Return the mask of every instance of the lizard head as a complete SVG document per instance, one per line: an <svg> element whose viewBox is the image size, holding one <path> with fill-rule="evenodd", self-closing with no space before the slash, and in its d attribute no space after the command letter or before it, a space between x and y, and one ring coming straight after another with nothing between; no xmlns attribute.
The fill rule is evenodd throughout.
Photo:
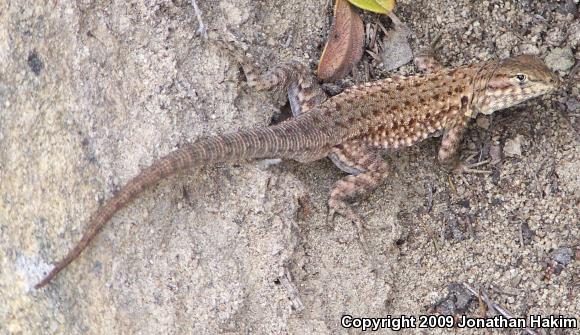
<svg viewBox="0 0 580 335"><path fill-rule="evenodd" d="M549 93L558 88L561 82L558 76L554 73L537 57L528 55L522 55L493 63L493 68L490 68L491 75L482 78L485 83L478 88L479 94L475 107L477 111L483 114L490 114L495 111L510 107L532 98Z"/></svg>

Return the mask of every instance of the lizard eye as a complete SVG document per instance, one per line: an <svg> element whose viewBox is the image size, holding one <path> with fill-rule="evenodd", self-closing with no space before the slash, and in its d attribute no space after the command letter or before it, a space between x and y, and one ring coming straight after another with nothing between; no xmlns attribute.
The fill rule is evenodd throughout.
<svg viewBox="0 0 580 335"><path fill-rule="evenodd" d="M520 82L518 83L524 83L526 81L527 77L525 74L518 74L514 77Z"/></svg>

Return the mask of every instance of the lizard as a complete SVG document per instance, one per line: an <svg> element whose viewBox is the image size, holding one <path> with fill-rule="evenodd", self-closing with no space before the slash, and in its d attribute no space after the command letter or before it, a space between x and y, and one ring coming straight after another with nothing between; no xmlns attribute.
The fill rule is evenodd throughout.
<svg viewBox="0 0 580 335"><path fill-rule="evenodd" d="M560 79L536 56L522 55L501 60L490 60L454 68L444 68L435 62L425 61L423 67L424 72L413 76L393 77L353 86L330 98L323 92L316 78L305 66L298 62L282 63L259 77L243 58L239 58L249 85L260 90L284 87L288 92L293 117L278 124L207 137L185 145L161 158L134 177L93 213L79 242L34 287L38 289L46 285L61 271L77 258L112 217L147 189L155 185L161 180L186 168L196 168L221 163L229 163L268 158L292 159L301 162L309 162L328 157L348 175L337 181L331 191L328 202L329 218L337 213L352 221L360 230L364 221L349 204L350 199L371 192L389 177L389 167L380 155L385 151L392 151L411 146L430 137L443 136L437 158L444 166L456 172L469 172L470 166L460 162L459 149L462 137L468 126L468 122L479 114L490 114L556 90L561 84Z"/></svg>

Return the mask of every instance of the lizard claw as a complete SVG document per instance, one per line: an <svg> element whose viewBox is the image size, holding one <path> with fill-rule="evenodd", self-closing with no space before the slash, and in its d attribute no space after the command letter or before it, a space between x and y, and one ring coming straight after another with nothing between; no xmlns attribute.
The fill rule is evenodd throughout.
<svg viewBox="0 0 580 335"><path fill-rule="evenodd" d="M476 169L476 166L477 167L488 164L491 160L489 159L483 161L475 163L469 164L461 163L455 168L453 172L456 174L465 174L469 173L474 174L483 174L485 175L492 174L492 170L486 170Z"/></svg>
<svg viewBox="0 0 580 335"><path fill-rule="evenodd" d="M491 174L492 172L491 170L487 170L475 169L477 168L488 164L492 161L489 159L473 163L460 163L454 168L453 172L456 174L465 174L469 173L476 174ZM471 160L477 154L473 154L466 159L466 162Z"/></svg>

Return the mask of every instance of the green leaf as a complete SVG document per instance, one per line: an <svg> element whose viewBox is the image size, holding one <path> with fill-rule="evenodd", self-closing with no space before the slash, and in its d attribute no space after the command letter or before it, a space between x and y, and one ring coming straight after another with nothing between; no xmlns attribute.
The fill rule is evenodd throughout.
<svg viewBox="0 0 580 335"><path fill-rule="evenodd" d="M395 5L396 0L347 0L353 5L366 10L382 14L386 14L390 13L393 9Z"/></svg>

